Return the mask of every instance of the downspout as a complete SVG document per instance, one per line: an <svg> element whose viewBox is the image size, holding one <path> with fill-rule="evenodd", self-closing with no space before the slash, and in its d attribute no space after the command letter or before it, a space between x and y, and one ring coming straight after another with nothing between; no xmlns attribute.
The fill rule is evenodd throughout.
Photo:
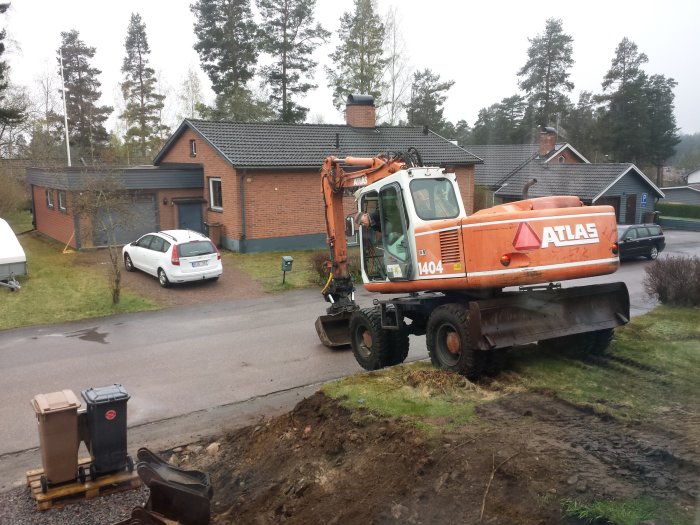
<svg viewBox="0 0 700 525"><path fill-rule="evenodd" d="M241 234L239 242L239 253L246 253L246 231L245 208L245 193L244 184L247 173L247 169L243 168L240 175L239 184L240 198L241 220Z"/></svg>

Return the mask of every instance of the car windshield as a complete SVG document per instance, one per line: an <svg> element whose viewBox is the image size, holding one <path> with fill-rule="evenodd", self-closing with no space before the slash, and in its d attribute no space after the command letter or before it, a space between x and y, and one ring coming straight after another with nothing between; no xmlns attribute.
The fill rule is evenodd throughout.
<svg viewBox="0 0 700 525"><path fill-rule="evenodd" d="M193 241L178 245L179 257L190 257L210 254L215 253L215 249L212 243L206 239L201 241Z"/></svg>
<svg viewBox="0 0 700 525"><path fill-rule="evenodd" d="M622 239L624 235L628 228L629 227L625 227L619 226L617 228L618 238L621 239Z"/></svg>

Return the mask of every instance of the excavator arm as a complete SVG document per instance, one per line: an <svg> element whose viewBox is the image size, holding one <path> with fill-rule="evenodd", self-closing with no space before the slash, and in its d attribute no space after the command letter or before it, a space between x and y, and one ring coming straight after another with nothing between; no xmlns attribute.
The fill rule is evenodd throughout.
<svg viewBox="0 0 700 525"><path fill-rule="evenodd" d="M325 159L321 172L322 193L324 201L327 232L327 239L330 255L330 275L322 291L323 296L330 305L327 309L327 315L319 317L316 322L316 328L321 341L328 346L339 346L348 344L348 321L350 316L358 307L354 300L354 287L348 266L347 234L345 228L345 213L343 203L345 190L369 185L408 167L422 164L422 160L415 148L411 148L405 153L383 153L374 157L346 157L342 158L330 156Z"/></svg>

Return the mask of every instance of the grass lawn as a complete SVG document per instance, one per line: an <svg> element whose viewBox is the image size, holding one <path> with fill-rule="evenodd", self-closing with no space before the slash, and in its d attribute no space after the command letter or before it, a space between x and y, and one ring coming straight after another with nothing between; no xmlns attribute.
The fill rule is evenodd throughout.
<svg viewBox="0 0 700 525"><path fill-rule="evenodd" d="M111 303L111 295L108 278L103 269L75 265L76 259L80 257L79 253L72 252L63 254L63 246L37 235L28 234L18 237L26 254L28 263L28 276L17 278L22 286L20 291L11 292L4 288L0 289L0 330L38 324L56 323L94 317L106 316L112 314L157 309L157 305L122 289L120 305L113 307ZM18 227L13 223L13 229Z"/></svg>
<svg viewBox="0 0 700 525"><path fill-rule="evenodd" d="M266 291L280 291L301 288L308 288L318 281L318 276L312 266L312 258L319 250L297 250L293 251L242 254L231 252L224 252L223 257L232 259L235 266L241 269L262 285ZM284 285L282 284L283 274L281 267L281 256L293 256L293 270L286 273Z"/></svg>

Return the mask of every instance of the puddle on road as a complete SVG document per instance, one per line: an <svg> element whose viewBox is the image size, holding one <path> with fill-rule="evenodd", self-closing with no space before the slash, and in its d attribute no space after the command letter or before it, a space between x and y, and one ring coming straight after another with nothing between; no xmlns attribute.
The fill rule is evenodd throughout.
<svg viewBox="0 0 700 525"><path fill-rule="evenodd" d="M73 332L65 333L66 337L76 337L82 340L90 341L99 343L104 344L110 344L105 340L109 333L103 332L99 332L97 326L92 328L80 330Z"/></svg>

